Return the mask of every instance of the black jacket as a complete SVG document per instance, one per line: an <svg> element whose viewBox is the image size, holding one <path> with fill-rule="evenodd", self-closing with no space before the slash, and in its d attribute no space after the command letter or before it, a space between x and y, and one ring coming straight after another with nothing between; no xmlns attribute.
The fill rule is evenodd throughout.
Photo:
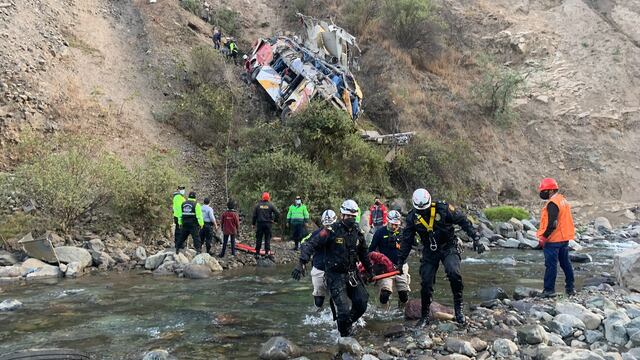
<svg viewBox="0 0 640 360"><path fill-rule="evenodd" d="M369 247L369 252L378 251L386 256L396 265L398 261L402 236L401 230L395 233L393 233L386 225L385 227L378 229L375 233L372 239L371 245Z"/></svg>
<svg viewBox="0 0 640 360"><path fill-rule="evenodd" d="M443 201L439 201L434 204L435 208L435 218L433 222L433 230L431 234L418 218L418 213L416 209L411 210L406 219L406 226L403 232L400 252L399 256L398 265L404 264L415 242L415 235L418 234L423 245L423 254L430 252L430 236L432 235L438 245L438 249L448 248L457 244L454 225L458 225L473 239L479 237L472 225L467 219L465 214ZM431 208L419 212L428 225L431 217Z"/></svg>
<svg viewBox="0 0 640 360"><path fill-rule="evenodd" d="M306 264L316 252L324 252L325 272L346 273L352 271L357 271L357 261L360 261L369 273L371 270L371 264L367 256L367 248L364 236L357 225L350 229L340 222L333 225L331 231L325 230L319 232L301 245L300 263Z"/></svg>
<svg viewBox="0 0 640 360"><path fill-rule="evenodd" d="M255 225L258 223L272 223L275 221L277 221L280 215L277 209L271 202L267 201L260 201L256 206L253 213L252 224Z"/></svg>

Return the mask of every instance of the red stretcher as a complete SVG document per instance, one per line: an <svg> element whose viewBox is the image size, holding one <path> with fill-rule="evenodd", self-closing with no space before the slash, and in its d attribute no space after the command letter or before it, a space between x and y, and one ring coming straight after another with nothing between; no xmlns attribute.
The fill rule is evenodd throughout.
<svg viewBox="0 0 640 360"><path fill-rule="evenodd" d="M400 274L400 271L396 270L393 271L377 275L371 278L372 283L373 282L391 277L395 276Z"/></svg>
<svg viewBox="0 0 640 360"><path fill-rule="evenodd" d="M243 251L254 254L256 253L256 249L246 244L238 243L236 243L235 248L238 250ZM266 253L264 249L261 249L260 251L260 255L266 255ZM268 254L272 254L271 250Z"/></svg>

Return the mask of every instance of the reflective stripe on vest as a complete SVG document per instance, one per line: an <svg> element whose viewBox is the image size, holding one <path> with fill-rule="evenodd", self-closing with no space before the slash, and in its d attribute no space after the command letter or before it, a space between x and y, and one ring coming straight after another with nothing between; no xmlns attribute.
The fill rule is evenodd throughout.
<svg viewBox="0 0 640 360"><path fill-rule="evenodd" d="M182 217L185 218L185 217L194 218L196 217L196 202L188 200L182 204Z"/></svg>
<svg viewBox="0 0 640 360"><path fill-rule="evenodd" d="M436 211L436 207L435 203L432 203L429 222L428 224L421 215L416 213L416 215L420 223L426 228L428 232L432 232L435 218ZM420 243L420 237L418 237L418 241L416 242Z"/></svg>
<svg viewBox="0 0 640 360"><path fill-rule="evenodd" d="M547 205L552 202L559 208L557 224L555 229L548 238L548 242L562 242L572 240L575 238L575 228L571 213L571 208L568 202L562 194L555 194L545 205L541 212L541 217L540 226L537 232L538 237L542 236L548 227L548 216Z"/></svg>

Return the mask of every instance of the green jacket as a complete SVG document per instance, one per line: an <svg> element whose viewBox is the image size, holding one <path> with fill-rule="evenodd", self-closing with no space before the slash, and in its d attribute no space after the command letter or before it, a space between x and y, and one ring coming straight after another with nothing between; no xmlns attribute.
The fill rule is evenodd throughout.
<svg viewBox="0 0 640 360"><path fill-rule="evenodd" d="M172 205L173 211L173 216L178 218L181 217L181 208L182 204L185 202L185 197L181 194L179 192L175 192L173 195L172 201L173 207Z"/></svg>
<svg viewBox="0 0 640 360"><path fill-rule="evenodd" d="M292 205L289 207L287 217L287 221L291 223L294 222L298 223L301 222L305 222L309 220L309 214L306 205L302 204L300 206Z"/></svg>
<svg viewBox="0 0 640 360"><path fill-rule="evenodd" d="M196 201L197 200L193 198L189 198L188 201L191 201L196 203L195 212L195 213L199 226L202 227L204 226L204 221L202 211L202 206L201 204L196 202ZM182 206L179 207L178 220L178 224L181 225L183 224L183 213ZM185 202L184 200L183 203Z"/></svg>
<svg viewBox="0 0 640 360"><path fill-rule="evenodd" d="M358 224L360 223L361 215L361 211L359 207L358 212L356 216L356 223Z"/></svg>

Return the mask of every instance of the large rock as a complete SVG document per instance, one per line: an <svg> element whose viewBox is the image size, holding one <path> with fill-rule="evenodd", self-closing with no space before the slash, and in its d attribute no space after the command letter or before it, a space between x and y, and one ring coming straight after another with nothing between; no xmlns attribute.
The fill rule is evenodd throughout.
<svg viewBox="0 0 640 360"><path fill-rule="evenodd" d="M0 250L0 266L10 266L14 265L18 263L18 259L12 254L6 251L2 250Z"/></svg>
<svg viewBox="0 0 640 360"><path fill-rule="evenodd" d="M58 258L62 263L68 264L72 262L76 262L80 264L81 269L91 265L93 261L91 254L89 251L83 248L71 246L61 246L54 249Z"/></svg>
<svg viewBox="0 0 640 360"><path fill-rule="evenodd" d="M500 223L498 226L498 233L504 237L507 238L514 238L517 236L514 228L512 224L507 222L508 223Z"/></svg>
<svg viewBox="0 0 640 360"><path fill-rule="evenodd" d="M30 258L21 264L22 272L22 276L25 276L28 280L33 279L38 279L57 278L62 276L62 272L60 270L58 266L50 265L36 259Z"/></svg>
<svg viewBox="0 0 640 360"><path fill-rule="evenodd" d="M450 352L457 353L472 357L477 355L477 352L471 344L470 342L466 341L457 338L451 337L447 337L445 344L446 349Z"/></svg>
<svg viewBox="0 0 640 360"><path fill-rule="evenodd" d="M508 238L505 240L502 239L497 241L497 243L500 247L507 248L518 248L520 245L520 241L514 238Z"/></svg>
<svg viewBox="0 0 640 360"><path fill-rule="evenodd" d="M364 350L357 340L351 337L340 337L338 340L338 351L341 353L352 354L350 355L361 356L364 352Z"/></svg>
<svg viewBox="0 0 640 360"><path fill-rule="evenodd" d="M80 263L78 262L71 262L67 264L67 267L65 272L65 276L68 277L75 278L73 277L78 277L83 275L83 268L82 268Z"/></svg>
<svg viewBox="0 0 640 360"><path fill-rule="evenodd" d="M569 336L573 335L574 331L574 329L571 325L566 323L553 320L553 321L549 322L548 326L549 330L559 335L563 338L567 338Z"/></svg>
<svg viewBox="0 0 640 360"><path fill-rule="evenodd" d="M551 346L565 346L567 345L561 336L555 333L547 333L548 335L548 340L547 344Z"/></svg>
<svg viewBox="0 0 640 360"><path fill-rule="evenodd" d="M593 261L591 255L588 254L571 252L569 255L570 261L576 263L589 263Z"/></svg>
<svg viewBox="0 0 640 360"><path fill-rule="evenodd" d="M477 294L479 298L483 301L487 301L497 299L505 299L509 298L509 297L503 289L499 287L489 287L487 288L482 288L477 291Z"/></svg>
<svg viewBox="0 0 640 360"><path fill-rule="evenodd" d="M524 230L524 226L522 222L519 220L515 218L511 218L509 221L509 222L513 227L513 229L517 232L523 231Z"/></svg>
<svg viewBox="0 0 640 360"><path fill-rule="evenodd" d="M607 234L611 232L613 228L608 219L604 217L599 217L594 220L594 225L597 231L603 234Z"/></svg>
<svg viewBox="0 0 640 360"><path fill-rule="evenodd" d="M636 318L632 320L627 324L626 328L629 339L634 346L640 346L640 317L636 317Z"/></svg>
<svg viewBox="0 0 640 360"><path fill-rule="evenodd" d="M21 277L23 274L23 270L21 266L19 265L15 265L11 266L4 266L0 267L0 278L10 278Z"/></svg>
<svg viewBox="0 0 640 360"><path fill-rule="evenodd" d="M212 272L209 266L205 265L191 264L187 264L183 270L184 277L192 279L202 279L211 278Z"/></svg>
<svg viewBox="0 0 640 360"><path fill-rule="evenodd" d="M538 241L529 239L527 238L523 238L519 240L520 242L519 248L522 249L538 249L539 247Z"/></svg>
<svg viewBox="0 0 640 360"><path fill-rule="evenodd" d="M579 304L571 302L557 302L555 307L556 312L560 314L568 314L574 316L582 321L585 325L586 329L593 330L597 329L600 325L602 321L602 317L596 314Z"/></svg>
<svg viewBox="0 0 640 360"><path fill-rule="evenodd" d="M162 276L174 275L178 264L174 261L165 261L158 267L153 271L153 275Z"/></svg>
<svg viewBox="0 0 640 360"><path fill-rule="evenodd" d="M506 339L496 339L493 344L493 350L497 358L510 358L517 353L518 347L513 341Z"/></svg>
<svg viewBox="0 0 640 360"><path fill-rule="evenodd" d="M517 332L518 341L523 344L536 345L541 343L546 344L548 340L548 335L542 326L538 325L527 325L519 328Z"/></svg>
<svg viewBox="0 0 640 360"><path fill-rule="evenodd" d="M113 259L118 263L126 263L130 261L131 260L129 256L121 249L119 248L115 248L111 253Z"/></svg>
<svg viewBox="0 0 640 360"><path fill-rule="evenodd" d="M269 360L284 360L296 357L301 355L301 350L295 344L283 337L277 336L279 337L273 337L263 344L260 350L259 355L260 359Z"/></svg>
<svg viewBox="0 0 640 360"><path fill-rule="evenodd" d="M210 270L214 272L220 271L224 270L217 260L210 255L206 253L202 253L197 255L191 260L191 264L202 265L208 266Z"/></svg>
<svg viewBox="0 0 640 360"><path fill-rule="evenodd" d="M157 254L149 256L145 261L145 269L150 270L154 270L158 268L163 262L167 254L163 252Z"/></svg>
<svg viewBox="0 0 640 360"><path fill-rule="evenodd" d="M586 329L584 322L577 317L570 314L559 314L554 317L554 321L557 322L564 324L573 328L573 329L577 329L584 330Z"/></svg>
<svg viewBox="0 0 640 360"><path fill-rule="evenodd" d="M603 360L605 359L589 350L577 349L566 346L561 346L545 347L547 346L538 348L537 360Z"/></svg>
<svg viewBox="0 0 640 360"><path fill-rule="evenodd" d="M588 344L592 344L598 341L600 341L604 339L604 335L602 332L595 330L587 330L585 333L585 337L586 341Z"/></svg>
<svg viewBox="0 0 640 360"><path fill-rule="evenodd" d="M441 320L451 320L453 317L453 310L447 307L436 302L432 302L430 308L430 314L432 319ZM421 299L410 299L405 306L405 319L410 320L415 320L420 319L421 315Z"/></svg>
<svg viewBox="0 0 640 360"><path fill-rule="evenodd" d="M102 270L106 270L111 269L114 265L115 267L116 262L110 255L103 251L104 252L98 252L90 251L93 260L93 264L98 267Z"/></svg>
<svg viewBox="0 0 640 360"><path fill-rule="evenodd" d="M619 345L625 345L628 340L628 335L626 329L627 324L630 323L630 320L626 314L622 311L614 311L609 313L607 317L604 321L605 333L605 338L610 342Z"/></svg>
<svg viewBox="0 0 640 360"><path fill-rule="evenodd" d="M19 301L15 299L6 299L0 303L0 312L7 311L13 311L18 309L22 307L23 304Z"/></svg>
<svg viewBox="0 0 640 360"><path fill-rule="evenodd" d="M140 246L136 248L135 253L136 258L140 261L145 261L147 258L147 254L145 248L141 246Z"/></svg>
<svg viewBox="0 0 640 360"><path fill-rule="evenodd" d="M640 248L632 248L614 256L614 269L617 280L619 284L633 291L640 292Z"/></svg>
<svg viewBox="0 0 640 360"><path fill-rule="evenodd" d="M87 249L90 251L98 252L98 253L103 251L105 250L105 246L101 239L90 239L86 244Z"/></svg>
<svg viewBox="0 0 640 360"><path fill-rule="evenodd" d="M532 223L528 220L521 220L521 222L523 226L525 231L537 231L537 227Z"/></svg>
<svg viewBox="0 0 640 360"><path fill-rule="evenodd" d="M142 360L166 360L170 359L169 354L166 350L162 349L158 349L147 352L146 354L145 354Z"/></svg>
<svg viewBox="0 0 640 360"><path fill-rule="evenodd" d="M535 297L541 294L542 292L543 291L537 289L519 286L514 289L514 293L513 298L517 300L521 300L522 299L531 297Z"/></svg>

